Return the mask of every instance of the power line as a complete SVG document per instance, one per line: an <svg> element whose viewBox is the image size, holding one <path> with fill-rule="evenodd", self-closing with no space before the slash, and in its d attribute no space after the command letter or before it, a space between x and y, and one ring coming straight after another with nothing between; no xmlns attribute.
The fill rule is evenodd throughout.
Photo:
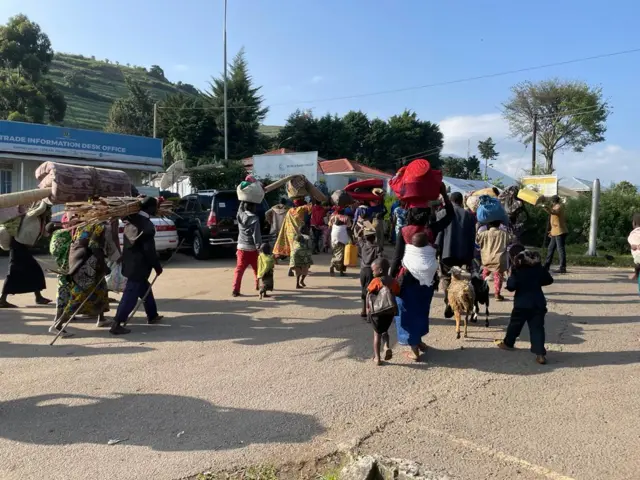
<svg viewBox="0 0 640 480"><path fill-rule="evenodd" d="M586 57L577 58L569 60L551 63L488 74L422 85L360 94L338 97L320 99L305 101L277 103L270 106L281 106L285 105L309 103L342 100L358 98L410 91L473 81L503 76L570 64L582 62L640 52L640 48L633 49L614 52Z"/></svg>
<svg viewBox="0 0 640 480"><path fill-rule="evenodd" d="M640 48L630 49L568 60L533 66L493 73L427 84L373 92L350 95L337 97L331 97L309 100L275 103L268 106L269 107L318 103L367 97L418 90L469 82L499 77L513 74L533 71L548 68L595 60L636 53L640 52ZM171 109L220 110L224 107L163 107L159 106L158 109ZM256 108L256 106L229 106L228 109L245 109Z"/></svg>

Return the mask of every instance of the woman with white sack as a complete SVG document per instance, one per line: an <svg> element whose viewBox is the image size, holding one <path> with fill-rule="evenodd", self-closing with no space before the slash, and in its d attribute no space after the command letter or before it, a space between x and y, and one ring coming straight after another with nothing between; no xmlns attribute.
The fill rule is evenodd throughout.
<svg viewBox="0 0 640 480"><path fill-rule="evenodd" d="M36 304L41 305L48 305L52 301L42 296L41 291L46 288L45 278L43 270L30 252L30 247L33 247L44 233L44 227L50 214L49 204L41 200L22 217L16 236L11 238L9 249L10 253L8 273L5 279L0 300L0 308L17 308L6 300L9 295L21 294L34 292Z"/></svg>

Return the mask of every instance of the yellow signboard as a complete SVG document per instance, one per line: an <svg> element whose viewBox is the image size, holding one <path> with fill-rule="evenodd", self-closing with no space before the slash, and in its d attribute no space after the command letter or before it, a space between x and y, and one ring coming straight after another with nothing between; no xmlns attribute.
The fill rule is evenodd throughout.
<svg viewBox="0 0 640 480"><path fill-rule="evenodd" d="M531 189L547 197L553 196L558 194L558 179L556 175L536 175L532 176L521 177L521 181L523 187Z"/></svg>

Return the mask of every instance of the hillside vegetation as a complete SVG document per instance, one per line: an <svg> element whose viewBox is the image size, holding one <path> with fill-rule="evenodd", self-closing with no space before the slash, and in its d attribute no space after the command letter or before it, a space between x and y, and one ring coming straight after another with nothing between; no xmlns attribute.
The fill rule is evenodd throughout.
<svg viewBox="0 0 640 480"><path fill-rule="evenodd" d="M159 67L149 68L123 65L74 54L56 53L53 60L48 76L64 94L67 104L67 109L64 124L69 127L99 130L103 130L107 122L109 109L115 100L127 95L128 91L125 81L125 76L135 79L146 89L150 91L155 100L163 100L168 94L177 93L195 94L196 90L191 84L173 83L167 80ZM269 126L262 126L261 130L265 135L274 136L278 133L279 127Z"/></svg>

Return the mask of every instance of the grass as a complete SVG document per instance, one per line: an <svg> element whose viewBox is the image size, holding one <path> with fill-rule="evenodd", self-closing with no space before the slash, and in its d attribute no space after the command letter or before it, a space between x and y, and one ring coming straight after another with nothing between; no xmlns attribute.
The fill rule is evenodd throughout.
<svg viewBox="0 0 640 480"><path fill-rule="evenodd" d="M78 55L62 53L56 53L52 63L49 75L51 79L64 93L67 103L67 108L64 125L68 127L96 130L103 130L107 122L109 109L115 100L127 94L125 76L130 77L140 82L144 87L150 91L153 98L159 101L164 99L167 95L180 92L190 93L176 84L149 75L148 71L142 67L120 65ZM69 87L64 78L66 73L75 72L82 75L87 81L87 87ZM260 131L268 136L276 136L281 127L261 125Z"/></svg>
<svg viewBox="0 0 640 480"><path fill-rule="evenodd" d="M597 250L597 257L586 256L587 247L583 245L567 245L566 249L567 253L567 264L570 266L584 266L609 267L632 268L634 264L633 260L630 254L622 254L612 253L601 250ZM546 250L538 249L544 259L546 255ZM557 253L556 260L557 262Z"/></svg>

